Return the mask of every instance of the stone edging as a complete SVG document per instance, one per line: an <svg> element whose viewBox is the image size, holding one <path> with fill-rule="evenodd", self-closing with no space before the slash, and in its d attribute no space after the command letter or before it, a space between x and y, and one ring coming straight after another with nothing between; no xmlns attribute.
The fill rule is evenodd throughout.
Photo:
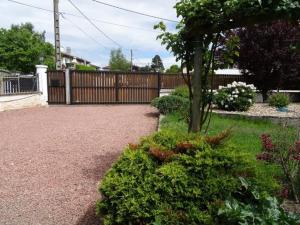
<svg viewBox="0 0 300 225"><path fill-rule="evenodd" d="M300 127L300 118L294 117L284 117L266 116L248 115L233 113L225 112L227 113L214 111L215 114L225 117L242 117L255 120L260 120L271 121L272 123L279 124L286 124L290 126L299 127Z"/></svg>

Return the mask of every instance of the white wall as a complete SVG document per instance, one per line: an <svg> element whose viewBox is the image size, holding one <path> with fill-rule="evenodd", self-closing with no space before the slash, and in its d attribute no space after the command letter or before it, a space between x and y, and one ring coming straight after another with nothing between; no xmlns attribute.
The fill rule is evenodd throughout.
<svg viewBox="0 0 300 225"><path fill-rule="evenodd" d="M16 95L4 96L0 96L0 112L2 111L6 111L20 109L28 108L33 107L42 106L46 106L48 105L44 98L41 94L29 94L27 95Z"/></svg>

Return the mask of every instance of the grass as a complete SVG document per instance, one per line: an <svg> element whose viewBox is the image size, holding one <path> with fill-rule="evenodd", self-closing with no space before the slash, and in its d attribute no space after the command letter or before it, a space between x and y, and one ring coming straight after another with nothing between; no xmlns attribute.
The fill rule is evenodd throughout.
<svg viewBox="0 0 300 225"><path fill-rule="evenodd" d="M256 176L261 177L260 184L264 187L270 187L270 191L275 192L279 191L280 187L279 183L276 181L277 177L281 177L282 175L281 171L278 167L274 165L270 165L260 162L256 160L256 156L261 150L261 145L260 136L265 133L270 135L280 132L281 126L268 121L257 120L247 119L244 117L239 116L233 117L224 117L213 114L212 117L210 126L208 131L208 135L212 136L221 132L231 127L233 131L232 137L228 140L227 144L234 146L237 150L247 154L252 162L256 169ZM188 128L187 123L180 119L179 115L173 114L169 114L162 120L161 125L161 129L169 129L174 130L178 132L187 132ZM296 128L289 128L291 132L290 140L292 141L293 135L297 132Z"/></svg>
<svg viewBox="0 0 300 225"><path fill-rule="evenodd" d="M229 142L234 144L238 146L241 150L251 154L255 155L260 152L261 148L260 136L265 133L268 134L273 134L280 131L281 126L273 123L269 121L248 119L244 117L239 116L233 117L224 117L213 114L212 117L210 126L208 131L208 135L211 136L217 134L226 129L232 128L233 134ZM169 114L162 120L161 129L170 129L175 130L179 132L187 132L188 128L187 124L182 120L181 120L179 116L175 114ZM296 128L288 128L293 132L291 133L297 132Z"/></svg>

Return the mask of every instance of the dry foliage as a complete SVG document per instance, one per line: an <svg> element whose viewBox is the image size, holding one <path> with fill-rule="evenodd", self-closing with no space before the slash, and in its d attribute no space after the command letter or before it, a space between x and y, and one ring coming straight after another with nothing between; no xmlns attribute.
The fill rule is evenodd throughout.
<svg viewBox="0 0 300 225"><path fill-rule="evenodd" d="M205 140L211 147L215 147L219 146L225 142L232 134L232 128L229 128L214 136L209 136L211 137L207 136L206 135Z"/></svg>
<svg viewBox="0 0 300 225"><path fill-rule="evenodd" d="M157 148L150 148L150 152L149 150L150 155L151 155L157 159L162 162L166 161L175 155L177 154L173 151L169 150L161 150Z"/></svg>

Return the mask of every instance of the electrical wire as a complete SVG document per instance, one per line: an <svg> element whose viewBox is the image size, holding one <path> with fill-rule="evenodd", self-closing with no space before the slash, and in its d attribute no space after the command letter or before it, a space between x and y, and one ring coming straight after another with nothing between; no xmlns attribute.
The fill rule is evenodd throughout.
<svg viewBox="0 0 300 225"><path fill-rule="evenodd" d="M75 27L84 34L96 43L102 47L109 50L111 49L107 47L100 42L98 41L93 37L86 32L79 26L74 23L70 20L62 13L60 13L61 17L65 20L67 21Z"/></svg>
<svg viewBox="0 0 300 225"><path fill-rule="evenodd" d="M171 19L169 19L160 17L148 14L141 12L136 11L129 9L124 8L114 5L104 2L97 0L91 0L93 1L100 4L111 7L121 10L132 13L144 16L153 18L166 21L174 23L178 23L179 22Z"/></svg>
<svg viewBox="0 0 300 225"><path fill-rule="evenodd" d="M155 33L159 32L153 29L145 28L136 26L132 26L123 24L114 23L109 21L96 19L97 18L89 18L92 20L96 22L107 24L120 27L131 29L141 30ZM55 11L51 10L36 6L29 4L28 4L13 0L7 0L7 1L24 6L30 7L33 8L44 11L52 13ZM60 14L66 15L78 18L84 18L82 16L66 12L60 12Z"/></svg>
<svg viewBox="0 0 300 225"><path fill-rule="evenodd" d="M71 5L88 21L92 26L108 39L115 44L120 47L122 47L122 46L108 35L102 30L94 23L93 22L90 18L83 13L80 8L75 5L72 1L73 0L68 0Z"/></svg>

